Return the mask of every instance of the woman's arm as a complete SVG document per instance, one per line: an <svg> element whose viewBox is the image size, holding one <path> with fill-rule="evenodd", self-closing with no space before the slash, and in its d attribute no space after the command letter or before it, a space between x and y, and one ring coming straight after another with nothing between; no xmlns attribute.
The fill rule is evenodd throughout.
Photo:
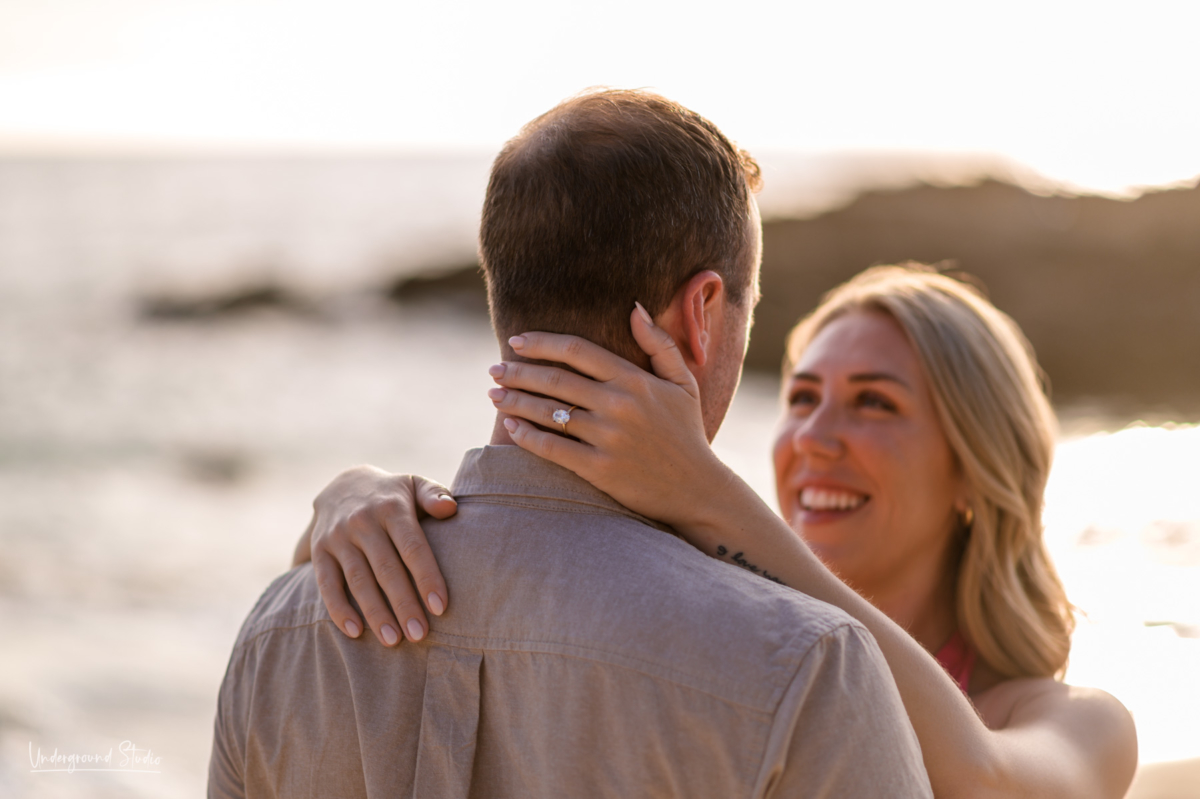
<svg viewBox="0 0 1200 799"><path fill-rule="evenodd" d="M769 575L790 586L843 609L864 624L875 637L888 662L921 745L935 795L942 797L1005 797L1028 796L1091 799L1123 796L1136 764L1136 740L1130 718L1117 701L1102 692L1082 693L1051 682L1044 695L1016 704L1004 730L991 731L937 662L906 632L832 574L790 528L745 483L715 457L704 436L698 387L668 336L635 311L633 332L662 381L600 348L573 337L535 333L513 338L512 345L524 358L565 363L596 380L546 366L512 362L492 372L501 389L493 389L493 400L500 411L554 429L553 410L576 404L566 431L575 441L511 417L504 422L515 443L573 471L635 511L669 524L705 553ZM560 402L526 392L558 397Z"/></svg>
<svg viewBox="0 0 1200 799"><path fill-rule="evenodd" d="M347 585L378 639L389 646L399 643L402 634L415 642L424 637L428 624L419 595L431 613L441 616L448 604L448 589L418 520L426 515L441 519L454 515L458 506L442 484L417 476L390 474L371 466L359 466L339 474L314 500L314 516L296 547L293 566L312 560L319 589L333 622L350 637L359 637L363 622L346 595Z"/></svg>
<svg viewBox="0 0 1200 799"><path fill-rule="evenodd" d="M1118 799L1125 794L1136 767L1136 737L1130 716L1116 700L1103 692L1074 689L1051 680L1031 680L1012 687L1011 712L1002 729L990 731L936 660L897 624L834 576L753 490L730 472L722 487L715 483L707 495L720 500L701 504L699 493L694 498L705 519L673 522L677 530L705 552L729 561L734 553L743 553L737 560L769 571L783 583L843 609L863 623L876 639L889 664L919 741L936 797L1024 797Z"/></svg>

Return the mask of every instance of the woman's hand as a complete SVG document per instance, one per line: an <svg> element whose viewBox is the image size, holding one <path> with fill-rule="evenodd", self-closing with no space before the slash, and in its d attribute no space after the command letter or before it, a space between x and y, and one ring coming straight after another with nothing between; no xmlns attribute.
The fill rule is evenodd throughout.
<svg viewBox="0 0 1200 799"><path fill-rule="evenodd" d="M521 362L502 363L490 371L499 387L488 392L498 410L512 417L504 422L515 444L572 471L632 510L683 530L702 522L704 500L718 495L733 477L712 451L705 434L698 386L670 335L656 325L639 305L630 318L634 337L650 358L656 377L611 352L578 337L545 333L529 333L511 338L509 344L524 358L565 363L583 374L575 374L560 368ZM562 427L553 421L554 411L574 405L564 436L552 431Z"/></svg>
<svg viewBox="0 0 1200 799"><path fill-rule="evenodd" d="M418 476L391 474L367 465L341 472L314 500L314 516L296 549L293 566L312 560L319 590L333 622L350 637L359 637L363 624L344 591L347 584L378 639L390 647L400 642L400 630L412 641L423 638L429 626L418 595L432 614L441 616L448 604L448 590L418 520L427 516L442 519L455 515L457 504L443 485Z"/></svg>

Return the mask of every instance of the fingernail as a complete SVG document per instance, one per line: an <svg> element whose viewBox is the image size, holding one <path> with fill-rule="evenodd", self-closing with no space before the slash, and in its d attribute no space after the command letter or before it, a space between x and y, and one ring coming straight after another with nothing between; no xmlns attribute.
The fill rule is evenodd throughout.
<svg viewBox="0 0 1200 799"><path fill-rule="evenodd" d="M513 349L518 350L522 348L526 342L525 336L518 335L516 336L512 336L508 341L510 345Z"/></svg>
<svg viewBox="0 0 1200 799"><path fill-rule="evenodd" d="M507 390L503 388L491 388L487 393L490 399L494 402L499 402L503 400L507 394Z"/></svg>
<svg viewBox="0 0 1200 799"><path fill-rule="evenodd" d="M406 625L408 636L411 641L419 641L424 635L424 629L422 625L417 619L413 618L408 621Z"/></svg>
<svg viewBox="0 0 1200 799"><path fill-rule="evenodd" d="M427 598L428 607L435 615L440 616L444 611L444 605L439 595L436 593L431 592Z"/></svg>
<svg viewBox="0 0 1200 799"><path fill-rule="evenodd" d="M438 500L444 501L457 502L452 496L443 493L438 496Z"/></svg>
<svg viewBox="0 0 1200 799"><path fill-rule="evenodd" d="M506 365L502 363L489 367L488 372L490 376L498 379L503 377L506 371Z"/></svg>
<svg viewBox="0 0 1200 799"><path fill-rule="evenodd" d="M518 425L517 421L511 418L505 418L503 421L503 425L510 434L516 432Z"/></svg>
<svg viewBox="0 0 1200 799"><path fill-rule="evenodd" d="M398 640L398 634L390 625L384 624L381 628L381 634L385 643L389 646L392 646L396 644Z"/></svg>
<svg viewBox="0 0 1200 799"><path fill-rule="evenodd" d="M653 327L654 323L650 315L638 301L635 301L636 308L643 319L649 326Z"/></svg>
<svg viewBox="0 0 1200 799"><path fill-rule="evenodd" d="M361 631L358 624L352 620L346 620L344 624L345 631L351 638L357 638Z"/></svg>

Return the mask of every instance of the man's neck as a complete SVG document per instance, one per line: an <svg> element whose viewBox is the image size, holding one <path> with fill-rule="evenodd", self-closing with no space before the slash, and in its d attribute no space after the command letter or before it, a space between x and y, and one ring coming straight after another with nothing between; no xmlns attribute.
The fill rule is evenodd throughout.
<svg viewBox="0 0 1200 799"><path fill-rule="evenodd" d="M497 413L489 445L496 446L517 446L504 426L502 421L508 416L501 413Z"/></svg>

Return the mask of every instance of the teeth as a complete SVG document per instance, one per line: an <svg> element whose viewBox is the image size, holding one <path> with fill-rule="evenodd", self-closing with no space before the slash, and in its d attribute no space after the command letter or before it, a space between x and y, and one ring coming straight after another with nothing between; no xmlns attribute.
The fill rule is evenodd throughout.
<svg viewBox="0 0 1200 799"><path fill-rule="evenodd" d="M864 495L842 491L810 487L803 490L800 497L802 506L807 510L819 511L830 510L851 510L860 506L868 499Z"/></svg>

